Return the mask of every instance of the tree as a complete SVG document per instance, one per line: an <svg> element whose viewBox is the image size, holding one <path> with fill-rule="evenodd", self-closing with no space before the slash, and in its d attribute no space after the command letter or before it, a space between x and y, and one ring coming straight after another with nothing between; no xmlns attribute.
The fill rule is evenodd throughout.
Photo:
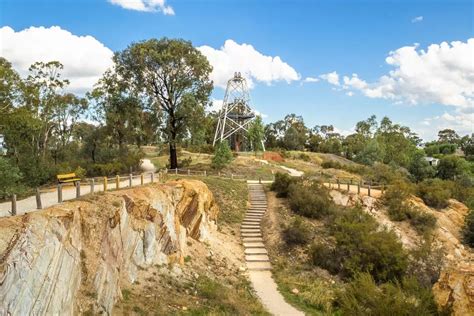
<svg viewBox="0 0 474 316"><path fill-rule="evenodd" d="M460 138L459 136L454 130L450 129L444 129L438 132L438 142L441 143L445 143L456 144L459 142Z"/></svg>
<svg viewBox="0 0 474 316"><path fill-rule="evenodd" d="M18 74L12 67L11 63L4 58L0 56L0 78L2 78L0 81L0 113L6 112L10 110L19 103L21 98L22 92L22 82Z"/></svg>
<svg viewBox="0 0 474 316"><path fill-rule="evenodd" d="M435 169L431 166L426 159L426 156L423 150L416 150L411 160L409 167L409 171L414 178L418 182L422 181L425 179L434 177L436 173Z"/></svg>
<svg viewBox="0 0 474 316"><path fill-rule="evenodd" d="M214 156L212 160L212 166L214 169L221 170L233 160L233 157L232 152L227 141L223 141L221 142L220 142L216 145L215 150Z"/></svg>
<svg viewBox="0 0 474 316"><path fill-rule="evenodd" d="M469 165L463 158L453 155L449 155L441 158L438 165L437 170L437 176L442 179L449 180L455 180L456 177L459 177L467 173L469 169Z"/></svg>
<svg viewBox="0 0 474 316"><path fill-rule="evenodd" d="M262 147L265 131L265 129L261 116L257 116L255 120L250 123L249 126L247 136L255 153L260 150L263 150L263 145Z"/></svg>
<svg viewBox="0 0 474 316"><path fill-rule="evenodd" d="M193 113L206 105L212 88L212 81L208 78L212 68L206 58L190 42L179 39L163 38L159 40L153 39L133 44L123 51L115 54L114 59L118 73L124 78L136 89L137 93L142 93L150 99L152 104L158 107L157 111L164 115L163 131L170 150L170 168L178 168L177 151L177 143L186 131L187 124L192 124Z"/></svg>
<svg viewBox="0 0 474 316"><path fill-rule="evenodd" d="M19 169L13 164L8 160L6 158L0 157L0 174L2 175L0 178L0 199L4 199L12 194L18 193L18 190L20 186L19 182L21 178L21 173Z"/></svg>

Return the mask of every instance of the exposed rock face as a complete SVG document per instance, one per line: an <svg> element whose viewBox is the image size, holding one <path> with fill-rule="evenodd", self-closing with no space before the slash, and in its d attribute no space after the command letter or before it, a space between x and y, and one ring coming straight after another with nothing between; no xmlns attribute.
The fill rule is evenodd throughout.
<svg viewBox="0 0 474 316"><path fill-rule="evenodd" d="M437 228L435 232L435 239L445 252L443 267L438 281L433 287L433 293L439 306L451 308L453 315L474 315L474 252L468 247L463 245L461 241L461 232L468 209L465 205L455 200L450 200L449 206L442 210L434 210L425 205L421 199L413 197L412 202L420 211L429 213L437 217ZM386 213L377 206L377 199L365 196L361 197L355 194L349 194L332 189L331 196L336 204L347 206L362 205L365 211L372 215L380 224L394 231L406 248L414 248L420 241L420 237L407 222L391 222Z"/></svg>
<svg viewBox="0 0 474 316"><path fill-rule="evenodd" d="M182 180L161 185L157 184L139 188L123 190L92 196L21 216L0 219L0 315L19 315L72 314L87 310L111 313L115 302L121 297L121 283L135 281L138 269L145 269L151 265L182 262L186 252L186 238L190 237L199 240L206 240L208 233L214 226L218 211L212 195L205 184L198 181Z"/></svg>

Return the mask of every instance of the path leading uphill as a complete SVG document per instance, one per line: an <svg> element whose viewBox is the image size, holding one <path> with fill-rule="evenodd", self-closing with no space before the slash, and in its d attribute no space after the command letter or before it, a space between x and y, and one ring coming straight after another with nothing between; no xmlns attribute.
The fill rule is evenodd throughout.
<svg viewBox="0 0 474 316"><path fill-rule="evenodd" d="M241 235L245 251L245 258L248 270L250 280L257 294L268 311L274 315L305 315L284 301L282 294L277 290L277 286L272 277L271 270L271 266L267 251L263 242L261 227L261 221L267 209L267 204L266 195L262 184L249 184L250 206L241 225Z"/></svg>

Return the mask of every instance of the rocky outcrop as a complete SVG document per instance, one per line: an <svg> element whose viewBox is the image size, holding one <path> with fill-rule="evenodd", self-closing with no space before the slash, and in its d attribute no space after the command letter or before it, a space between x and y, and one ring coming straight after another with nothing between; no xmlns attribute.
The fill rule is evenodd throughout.
<svg viewBox="0 0 474 316"><path fill-rule="evenodd" d="M25 215L0 219L0 315L19 315L72 314L86 311L111 313L115 303L121 296L121 284L136 281L137 271L155 265L183 262L187 246L186 239L206 240L210 230L214 229L218 208L214 201L212 194L204 183L198 181L184 180L160 185L158 184L88 196L40 211L33 212Z"/></svg>
<svg viewBox="0 0 474 316"><path fill-rule="evenodd" d="M465 205L455 200L450 200L448 207L442 210L435 210L425 205L422 200L416 197L412 197L411 201L420 211L429 213L437 218L437 227L434 233L436 244L444 251L443 267L438 280L433 287L433 294L439 306L451 310L452 315L474 315L474 253L470 247L463 246L461 232L468 209ZM386 213L378 204L376 198L347 193L335 190L331 190L331 196L336 204L347 206L361 205L365 211L373 216L379 224L395 232L406 249L411 249L420 243L421 238L407 222L392 222Z"/></svg>

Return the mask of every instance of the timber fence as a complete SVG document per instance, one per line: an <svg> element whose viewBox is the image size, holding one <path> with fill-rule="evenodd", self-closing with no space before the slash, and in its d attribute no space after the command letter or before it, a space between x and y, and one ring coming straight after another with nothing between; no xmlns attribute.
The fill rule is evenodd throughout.
<svg viewBox="0 0 474 316"><path fill-rule="evenodd" d="M164 169L157 172L152 172L136 174L121 175L117 175L113 177L97 177L89 178L71 183L58 183L56 187L42 188L36 188L35 195L22 200L17 200L17 194L11 195L11 206L7 213L13 216L25 212L25 208L29 211L35 208L40 209L62 203L63 201L75 199L85 195L126 188L141 186L146 184L163 182L167 180L171 177L188 176L218 177L238 181L243 181L250 180L250 176L236 173L227 173L211 170L175 169ZM5 212L1 212L0 216L6 216ZM262 177L257 180L262 183ZM23 203L23 208L18 204Z"/></svg>

